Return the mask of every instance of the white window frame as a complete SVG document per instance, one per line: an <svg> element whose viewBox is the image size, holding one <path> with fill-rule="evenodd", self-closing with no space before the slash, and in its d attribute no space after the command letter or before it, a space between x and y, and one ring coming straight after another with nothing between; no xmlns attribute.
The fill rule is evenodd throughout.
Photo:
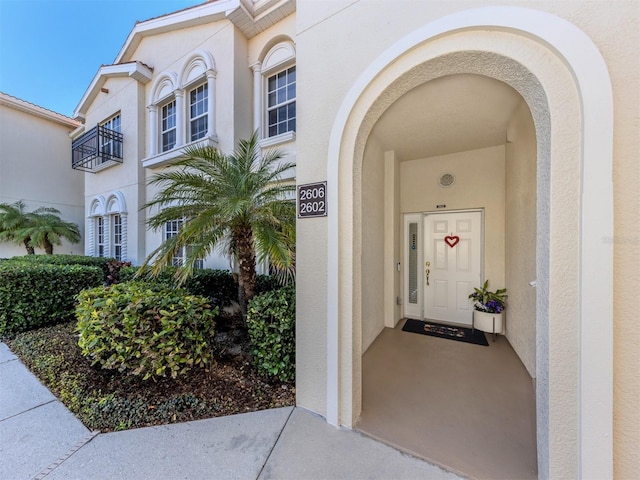
<svg viewBox="0 0 640 480"><path fill-rule="evenodd" d="M189 142L194 142L203 138L208 134L208 96L209 94L207 81L205 81L188 90L188 106L189 112L187 129ZM201 129L194 132L194 124L198 123L204 119L204 130ZM201 90L202 96L198 99L198 95ZM195 94L195 99L193 98Z"/></svg>
<svg viewBox="0 0 640 480"><path fill-rule="evenodd" d="M289 112L291 106L297 110L297 83L296 65L294 64L273 73L269 73L265 79L265 138L272 138L292 132L296 131L296 111L291 118ZM281 111L287 112L284 120L278 118ZM276 115L275 123L271 121L272 113ZM280 92L283 92L284 98L280 99L278 97ZM279 84L280 78L284 78L284 84ZM293 97L290 96L291 87L293 90ZM290 77L293 77L293 81L289 81ZM284 124L284 129L279 128ZM273 81L276 85L271 85Z"/></svg>
<svg viewBox="0 0 640 480"><path fill-rule="evenodd" d="M177 112L177 103L175 98L171 98L159 107L160 112L159 119L159 150L164 153L173 150L177 144L178 137ZM171 134L173 131L173 141L169 147L165 148L168 143L165 146L165 136ZM173 106L173 110L171 114L165 115L165 112L171 104ZM173 125L166 127L164 121L168 121L169 119L173 119Z"/></svg>
<svg viewBox="0 0 640 480"><path fill-rule="evenodd" d="M119 213L110 215L112 226L111 230L112 232L112 252L111 256L117 260L123 261L122 255L123 239L123 220L121 215Z"/></svg>
<svg viewBox="0 0 640 480"><path fill-rule="evenodd" d="M104 217L100 216L95 217L95 229L96 253L98 257L105 257L105 232L104 225L105 227Z"/></svg>
<svg viewBox="0 0 640 480"><path fill-rule="evenodd" d="M185 222L185 218L180 218L169 221L165 223L163 235L163 240L167 240L177 235ZM183 266L186 259L189 247L188 246L184 246L177 252L180 253L172 258L171 265L176 267ZM195 268L200 269L204 268L204 263L203 259L198 259L195 265Z"/></svg>
<svg viewBox="0 0 640 480"><path fill-rule="evenodd" d="M103 136L100 146L100 153L106 153L111 156L122 158L122 151L115 151L122 148L121 142L115 142L114 139L110 138L105 141ZM100 123L100 126L109 130L121 133L121 115L120 112L112 116L106 120Z"/></svg>
<svg viewBox="0 0 640 480"><path fill-rule="evenodd" d="M171 220L165 223L164 230L163 239L164 241L168 240L173 237L177 236L184 222L184 219L174 219L176 220ZM183 265L185 257L185 253L184 248L180 251L181 255L177 255L172 258L171 264L174 266L179 266Z"/></svg>

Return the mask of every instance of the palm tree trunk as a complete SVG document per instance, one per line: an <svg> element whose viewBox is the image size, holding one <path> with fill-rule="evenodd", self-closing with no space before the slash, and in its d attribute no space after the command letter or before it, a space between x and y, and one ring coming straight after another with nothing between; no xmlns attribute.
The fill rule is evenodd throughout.
<svg viewBox="0 0 640 480"><path fill-rule="evenodd" d="M234 235L239 266L238 283L239 281L239 301L243 317L246 321L248 303L253 297L255 292L256 278L256 273L255 268L256 264L254 244L252 230L250 226L245 226L234 229Z"/></svg>
<svg viewBox="0 0 640 480"><path fill-rule="evenodd" d="M45 252L46 254L51 255L53 254L53 245L49 240L48 236L46 235L45 234L43 241Z"/></svg>
<svg viewBox="0 0 640 480"><path fill-rule="evenodd" d="M24 239L23 242L27 251L27 254L32 255L36 254L35 253L34 247L30 245L30 238L28 237Z"/></svg>

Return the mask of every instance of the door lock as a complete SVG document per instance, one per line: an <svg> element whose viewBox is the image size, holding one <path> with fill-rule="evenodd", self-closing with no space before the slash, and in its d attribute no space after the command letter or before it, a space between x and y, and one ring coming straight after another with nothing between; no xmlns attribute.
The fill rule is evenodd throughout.
<svg viewBox="0 0 640 480"><path fill-rule="evenodd" d="M425 272L426 274L426 285L428 286L430 285L429 281L430 269L430 263L428 260L425 264L426 268Z"/></svg>

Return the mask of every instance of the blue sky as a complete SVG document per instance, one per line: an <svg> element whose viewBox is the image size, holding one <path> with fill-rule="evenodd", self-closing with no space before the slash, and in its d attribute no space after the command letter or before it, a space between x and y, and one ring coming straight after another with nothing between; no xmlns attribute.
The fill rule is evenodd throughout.
<svg viewBox="0 0 640 480"><path fill-rule="evenodd" d="M101 65L112 63L137 20L144 20L191 6L201 4L206 0L0 0L0 91L65 115L70 116Z"/></svg>

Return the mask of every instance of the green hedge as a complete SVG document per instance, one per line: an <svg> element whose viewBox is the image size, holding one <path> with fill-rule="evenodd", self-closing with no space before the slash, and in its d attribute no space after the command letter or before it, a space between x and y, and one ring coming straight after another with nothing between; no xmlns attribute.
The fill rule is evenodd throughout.
<svg viewBox="0 0 640 480"><path fill-rule="evenodd" d="M128 282L115 285L85 290L78 295L78 305L76 309L77 329L80 335L78 343L84 356L89 357L94 365L135 375L142 375L144 379L169 375L174 378L186 373L194 367L204 367L212 361L211 343L214 333L214 320L218 313L217 307L212 309L206 298L189 294L184 290L138 282Z"/></svg>
<svg viewBox="0 0 640 480"><path fill-rule="evenodd" d="M81 290L102 284L102 272L96 267L77 265L57 265L41 263L15 262L0 262L0 334L13 333L71 320L74 315L75 297Z"/></svg>
<svg viewBox="0 0 640 480"><path fill-rule="evenodd" d="M292 381L295 377L295 285L283 288L258 295L251 300L248 307L247 323L252 346L253 363L261 374L268 377L275 377L283 381Z"/></svg>
<svg viewBox="0 0 640 480"><path fill-rule="evenodd" d="M224 270L206 269L195 269L193 275L180 287L191 294L206 297L213 303L220 306L228 306L237 301L238 295L238 287L233 275L228 271ZM177 282L175 278L177 267L167 267L160 272L158 276L150 277L149 269L138 279L154 284L166 286L172 288L176 288ZM120 270L120 281L123 282L133 280L139 268L140 267L125 267Z"/></svg>
<svg viewBox="0 0 640 480"><path fill-rule="evenodd" d="M12 263L43 264L66 265L78 265L91 266L100 268L103 274L103 282L108 284L108 277L110 273L109 264L117 260L105 257L93 257L80 255L60 254L52 255L28 255L13 257L8 260Z"/></svg>

